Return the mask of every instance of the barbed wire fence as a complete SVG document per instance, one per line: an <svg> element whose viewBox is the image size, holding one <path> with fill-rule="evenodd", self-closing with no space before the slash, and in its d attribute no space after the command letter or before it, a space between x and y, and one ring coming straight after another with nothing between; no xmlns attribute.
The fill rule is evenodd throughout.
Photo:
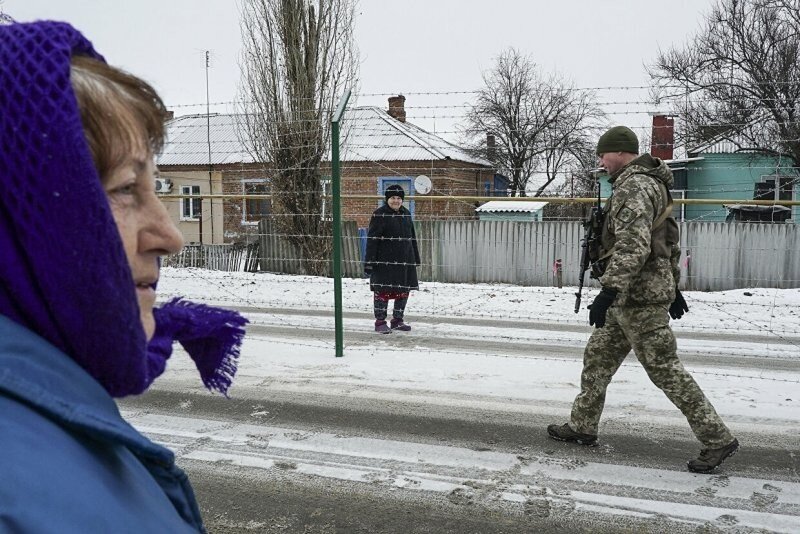
<svg viewBox="0 0 800 534"><path fill-rule="evenodd" d="M573 313L583 215L596 200L590 179L572 169L561 169L542 197L509 198L500 172L463 141L461 125L474 91L447 92L407 93L402 118L390 113L385 101L396 94L361 94L358 106L344 111L341 163L342 281L345 347L368 346L377 354L393 342L390 336L362 338L372 331L372 297L363 265L370 217L383 202L383 189L396 183L406 190L404 205L412 212L421 259L418 269L421 290L412 292L405 317L411 325L445 325L441 328L415 329L412 336L457 336L459 325L482 325L468 335L486 342L497 354L513 356L516 351L503 352L502 343L535 342L530 328L586 332L585 304L591 302L596 285L591 282L580 314ZM330 155L322 159L319 189L312 191L274 191L270 177L281 170L248 157L235 113L177 116L168 128L169 140L159 161L161 196L188 244L182 253L164 260L171 279L198 292L194 297L254 310L254 326L311 329L309 317L329 317L334 307L332 256L303 258L291 239L331 239L331 233L300 235L283 231L280 218L321 218L333 225L332 167ZM676 151L671 166L680 183L673 189L674 213L681 225L681 288L686 291L691 313L673 324L677 331L719 339L716 349L697 349L710 355L749 336L755 345L767 347L765 359L800 359L800 170L786 157L757 151L727 151L725 146L697 154ZM616 96L600 99L609 124L626 123L638 133L644 151L650 150L652 103L642 95L646 87L602 87L590 89ZM273 199L286 193L320 196L321 208L308 213L282 213ZM744 206L771 206L770 222L743 225L732 221ZM418 176L426 176L432 187L425 195L414 189ZM314 336L314 343L334 346L333 332ZM532 191L549 169L534 165ZM328 276L311 276L308 265L319 264ZM170 108L191 111L193 103ZM662 108L658 115L679 117ZM327 318L323 330L333 330Z"/></svg>

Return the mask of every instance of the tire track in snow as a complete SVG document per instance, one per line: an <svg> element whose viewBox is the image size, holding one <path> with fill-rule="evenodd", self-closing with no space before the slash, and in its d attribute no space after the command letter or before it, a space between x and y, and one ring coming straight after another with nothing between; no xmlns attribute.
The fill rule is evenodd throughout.
<svg viewBox="0 0 800 534"><path fill-rule="evenodd" d="M676 471L591 462L556 456L548 452L520 455L491 451L477 451L468 448L290 429L265 425L239 424L213 420L147 413L139 411L123 414L139 430L175 450L179 458L212 464L228 464L267 471L277 470L281 475L315 477L362 483L372 491L377 488L389 491L432 492L446 495L448 499L484 505L499 501L526 509L526 513L541 514L567 510L655 519L660 521L767 530L774 532L797 532L800 527L800 483L720 475L701 475Z"/></svg>

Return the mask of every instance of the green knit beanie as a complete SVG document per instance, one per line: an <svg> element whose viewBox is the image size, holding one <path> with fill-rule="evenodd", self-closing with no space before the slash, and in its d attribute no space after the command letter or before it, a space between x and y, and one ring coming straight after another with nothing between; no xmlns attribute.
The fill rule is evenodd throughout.
<svg viewBox="0 0 800 534"><path fill-rule="evenodd" d="M630 129L624 126L615 126L606 131L600 138L597 145L597 155L605 153L616 152L623 152L635 154L639 154L639 142L635 133Z"/></svg>

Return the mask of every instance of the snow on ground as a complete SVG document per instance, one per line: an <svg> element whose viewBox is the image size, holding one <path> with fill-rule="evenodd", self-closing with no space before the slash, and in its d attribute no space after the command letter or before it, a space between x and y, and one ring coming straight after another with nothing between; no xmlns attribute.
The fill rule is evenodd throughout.
<svg viewBox="0 0 800 534"><path fill-rule="evenodd" d="M332 347L326 341L310 341L300 344L290 338L251 336L244 344L238 373L231 394L236 397L236 387L276 387L330 393L345 391L351 396L369 398L377 389L381 398L392 399L413 398L419 401L442 405L526 412L535 404L538 410L565 417L568 413L567 403L572 401L579 388L581 364L579 359L540 357L510 357L500 354L461 354L454 352L392 348L379 341L380 347L354 347L346 349L345 358L334 358ZM693 368L687 365L718 411L734 429L757 431L763 426L769 426L771 432L795 436L800 422L800 372L737 370L734 374ZM685 420L664 395L659 394L638 364L626 363L620 369L609 387L604 419L633 422L638 419L657 420L668 426L684 426ZM174 358L170 363L170 373L181 376L188 383L198 383L192 362L187 358Z"/></svg>
<svg viewBox="0 0 800 534"><path fill-rule="evenodd" d="M426 444L322 432L298 431L279 427L131 412L124 414L137 428L182 454L180 458L213 464L233 465L255 470L279 470L289 464L294 474L361 483L414 492L432 492L484 503L507 502L573 511L591 511L607 515L656 518L707 526L738 526L737 532L797 532L798 516L765 510L763 506L754 510L731 507L731 503L768 502L772 508L789 509L800 506L800 483L731 476L721 479L679 471L494 451L481 451L448 445ZM724 530L708 528L701 531L718 532Z"/></svg>
<svg viewBox="0 0 800 534"><path fill-rule="evenodd" d="M333 282L327 278L164 268L159 285L160 300L178 296L214 304L244 308L252 326L244 343L232 396L278 391L333 395L352 400L410 401L461 412L553 415L553 422L567 419L571 402L579 388L582 348L589 336L585 307L597 292L586 291L580 315L573 314L575 287L548 288L487 284L423 283L410 299L406 317L413 326L412 333L372 334L371 295L366 280L343 280L345 358L334 358ZM695 525L734 526L742 531L799 532L800 481L790 473L765 475L779 480L731 476L707 477L676 469L647 468L545 456L522 455L280 428L130 411L125 416L137 427L177 451L184 458L216 465L225 463L267 471L288 461L299 474L456 496L483 493L484 502L544 503L548 507L592 511L606 515L663 518ZM679 352L694 355L686 365L735 434L762 437L757 446L790 452L797 449L800 408L800 289L781 290L756 288L712 293L686 292L690 313L673 324L679 337ZM669 428L690 436L685 419L651 383L641 367L630 359L623 364L609 387L602 425ZM157 386L186 391L202 389L190 358L178 351ZM564 489L576 481L586 484L578 489ZM770 507L757 505L766 499Z"/></svg>
<svg viewBox="0 0 800 534"><path fill-rule="evenodd" d="M467 317L585 325L587 317L586 307L597 294L597 290L584 289L581 313L574 314L575 287L530 287L502 284L459 284L423 282L410 298L407 310L409 321L416 315L446 317ZM267 307L334 310L333 279L318 277L168 268L163 268L159 285L159 294L162 299L175 295L230 306ZM752 288L718 292L683 292L691 311L681 320L672 322L676 331L703 331L713 333L743 333L773 337L800 337L800 289ZM367 279L343 279L342 284L343 309L371 313L372 297Z"/></svg>
<svg viewBox="0 0 800 534"><path fill-rule="evenodd" d="M164 269L159 287L161 299L179 295L220 305L317 310L317 315L246 312L254 325L283 326L320 329L308 337L251 332L244 343L237 384L256 386L265 380L311 388L349 387L363 390L377 388L436 397L473 395L476 403L542 403L560 414L578 391L581 363L579 356L590 332L585 326L585 311L575 317L573 287L564 289L497 285L424 284L410 298L407 316L415 327L411 334L372 335L365 343L350 334L371 331L371 297L366 280L343 280L344 310L365 312L364 319L349 317L344 320L346 349L344 358L334 358L332 280L322 278L254 273L233 273L199 270ZM800 362L799 320L800 290L749 289L716 293L686 292L690 312L680 321L672 321L680 335L678 350L716 357L720 367L687 365L724 417L752 428L761 419L775 421L788 432L800 422L800 370L724 366L725 357L760 356L768 360ZM642 395L642 391L655 390L639 364L629 360L620 368L609 389L606 418L662 417L681 425L682 417L663 395ZM486 319L486 327L434 322L433 318L469 317ZM192 376L194 372L188 359L173 359L172 372ZM714 333L751 335L753 341L708 339ZM468 301L472 304L458 315L441 312ZM475 348L447 348L449 341L465 340ZM554 354L547 351L549 345L564 347L572 354ZM503 350L503 343L520 344L525 350ZM414 315L431 318L428 322L414 322ZM553 323L553 329L534 323ZM597 292L589 291L585 303Z"/></svg>

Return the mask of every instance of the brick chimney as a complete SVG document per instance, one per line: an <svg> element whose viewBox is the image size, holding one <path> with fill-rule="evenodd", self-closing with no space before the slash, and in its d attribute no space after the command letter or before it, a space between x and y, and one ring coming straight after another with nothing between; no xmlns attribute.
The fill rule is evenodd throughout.
<svg viewBox="0 0 800 534"><path fill-rule="evenodd" d="M674 119L665 115L654 115L652 122L651 155L663 160L671 160L674 156Z"/></svg>
<svg viewBox="0 0 800 534"><path fill-rule="evenodd" d="M404 106L405 98L402 94L397 96L390 97L388 98L389 106L388 113L394 118L401 122L406 122L406 114Z"/></svg>
<svg viewBox="0 0 800 534"><path fill-rule="evenodd" d="M493 161L496 155L496 139L494 134L487 132L486 137L486 150L487 158L491 161Z"/></svg>

